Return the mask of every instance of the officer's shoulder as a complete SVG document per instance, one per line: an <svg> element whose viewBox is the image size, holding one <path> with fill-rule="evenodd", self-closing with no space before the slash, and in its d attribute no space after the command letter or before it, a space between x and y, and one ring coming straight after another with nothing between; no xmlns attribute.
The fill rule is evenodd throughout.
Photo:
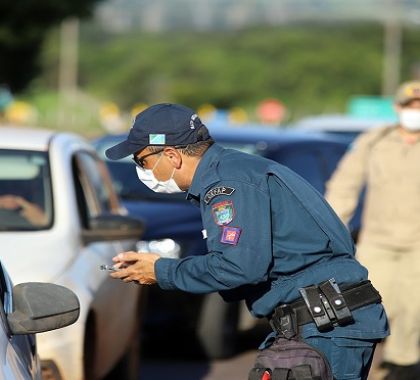
<svg viewBox="0 0 420 380"><path fill-rule="evenodd" d="M267 167L271 161L261 156L255 154L251 154L236 150L232 149L226 149L220 160L220 166L232 173L240 173L244 170L235 170L235 168L240 169L246 168L250 170L261 170L261 168Z"/></svg>
<svg viewBox="0 0 420 380"><path fill-rule="evenodd" d="M259 184L268 171L268 168L272 162L260 156L254 155L231 149L226 149L219 161L218 168L219 176L221 181L225 180L236 181L253 184Z"/></svg>

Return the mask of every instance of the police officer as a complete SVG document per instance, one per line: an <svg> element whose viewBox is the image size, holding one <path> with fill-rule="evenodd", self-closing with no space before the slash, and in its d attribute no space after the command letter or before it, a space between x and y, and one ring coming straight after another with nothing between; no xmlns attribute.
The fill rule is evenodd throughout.
<svg viewBox="0 0 420 380"><path fill-rule="evenodd" d="M157 284L163 289L177 289L194 293L219 292L225 300L245 300L252 316L270 318L276 334L281 334L277 319L280 305L289 304L293 308L302 298L301 288L319 291L317 285L333 279L343 291L345 311L352 310L349 324L340 323L339 311L329 297L327 304L337 312L337 320L320 305L320 315L316 314L320 295L307 297L308 307L299 318L299 333L304 340L324 353L330 363L335 379L366 379L376 343L388 334L386 317L379 299L371 286L366 286L367 270L355 260L353 242L347 230L320 194L304 180L286 167L267 159L224 148L213 141L208 131L194 111L181 105L171 104L157 104L138 114L126 140L105 151L108 158L117 160L133 154L139 179L152 190L166 193L186 191L187 199L201 208L204 233L207 237L208 254L178 259L160 258L157 254L126 252L117 255L114 260L120 269L110 275L126 282L135 281L142 284ZM345 292L364 283L363 290L351 297ZM304 313L311 320L301 320Z"/></svg>
<svg viewBox="0 0 420 380"><path fill-rule="evenodd" d="M420 299L415 293L420 287L420 106L420 81L411 81L402 84L397 91L395 98L395 104L399 117L399 122L391 125L373 129L362 134L342 160L333 176L327 185L326 197L341 219L347 224L355 211L362 188L367 185L361 233L358 240L357 257L369 270L371 278L381 292L390 321L392 335L385 341L383 358L390 371L386 379L393 380L420 379L420 372L417 364L420 359L420 329L419 325Z"/></svg>

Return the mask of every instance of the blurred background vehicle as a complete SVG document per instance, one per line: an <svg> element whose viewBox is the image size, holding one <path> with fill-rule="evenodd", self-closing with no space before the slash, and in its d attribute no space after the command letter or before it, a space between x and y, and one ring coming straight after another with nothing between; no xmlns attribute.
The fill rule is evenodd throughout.
<svg viewBox="0 0 420 380"><path fill-rule="evenodd" d="M185 199L185 194L161 194L152 192L138 180L131 157L116 161L107 160L104 154L105 150L126 138L125 134L107 135L92 142L100 157L105 159L113 180L115 187L130 215L144 221L146 229L143 238L149 241L138 242L137 250L157 252L166 257L182 257L205 254L207 250L201 231L202 227L199 209ZM149 295L144 323L147 331L154 336L165 331L163 327L174 329L186 328L194 330L204 353L211 358L219 358L229 356L235 352L235 343L240 326L249 326L249 320L246 319L243 305L225 303L218 294L210 294L203 296L192 295L179 292L163 292L157 287L153 287ZM322 132L296 131L291 129L282 131L264 128L212 128L211 133L216 142L227 148L233 148L252 154L260 155L284 164L305 178L322 194L325 189L325 183L332 173L338 161L346 150L351 138L332 135Z"/></svg>
<svg viewBox="0 0 420 380"><path fill-rule="evenodd" d="M346 136L351 139L353 139L359 134L370 129L377 128L391 123L390 119L380 118L363 118L345 114L324 114L320 115L309 116L301 119L294 123L292 127L298 130L325 132Z"/></svg>
<svg viewBox="0 0 420 380"><path fill-rule="evenodd" d="M49 283L23 283L14 287L8 273L0 262L0 378L4 379L35 380L41 380L41 369L37 349L35 334L64 327L75 322L79 314L79 303L75 294L67 288Z"/></svg>
<svg viewBox="0 0 420 380"><path fill-rule="evenodd" d="M136 380L139 356L137 335L141 318L139 307L141 287L111 279L106 271L99 270L101 264L111 264L111 258L120 251L133 249L143 230L142 223L126 216L124 208L120 205L105 165L97 156L94 149L83 139L73 134L31 129L0 128L0 234L1 258L7 267L14 283L33 281L60 284L74 291L80 300L80 319L67 329L52 331L38 335L39 354L45 379L77 380L86 379L92 380L104 378L114 367L120 365L118 379L130 378L129 370L134 369L130 377Z"/></svg>

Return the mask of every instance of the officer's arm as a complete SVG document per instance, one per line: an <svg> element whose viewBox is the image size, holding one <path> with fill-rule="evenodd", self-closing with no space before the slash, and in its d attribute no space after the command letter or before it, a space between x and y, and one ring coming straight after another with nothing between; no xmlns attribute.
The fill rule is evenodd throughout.
<svg viewBox="0 0 420 380"><path fill-rule="evenodd" d="M347 225L356 209L361 191L366 181L368 157L373 136L368 133L359 137L352 145L342 159L333 175L326 185L326 190L325 197L342 221Z"/></svg>
<svg viewBox="0 0 420 380"><path fill-rule="evenodd" d="M181 260L167 259L160 259L154 264L158 283L163 289L178 289L195 293L205 293L235 288L241 285L261 282L267 278L269 268L272 261L270 202L268 191L250 184L224 181L221 185L235 189L231 195L217 195L209 203L204 206L203 215L203 224L207 231L208 239L207 244L209 252L205 255L199 256L191 256Z"/></svg>

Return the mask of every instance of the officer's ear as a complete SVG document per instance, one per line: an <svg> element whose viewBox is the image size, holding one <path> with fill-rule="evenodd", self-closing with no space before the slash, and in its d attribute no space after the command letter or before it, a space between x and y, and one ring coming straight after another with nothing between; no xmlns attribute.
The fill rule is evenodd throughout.
<svg viewBox="0 0 420 380"><path fill-rule="evenodd" d="M172 147L165 147L163 153L168 159L171 163L174 168L179 170L182 164L182 156L181 154L176 148Z"/></svg>

